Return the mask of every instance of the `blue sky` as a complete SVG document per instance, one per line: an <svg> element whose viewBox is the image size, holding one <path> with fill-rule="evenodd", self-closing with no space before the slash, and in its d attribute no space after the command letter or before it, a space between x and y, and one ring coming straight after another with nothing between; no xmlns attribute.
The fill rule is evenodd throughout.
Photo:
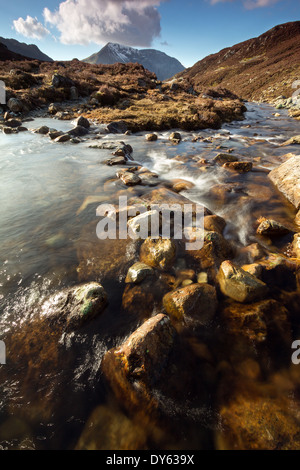
<svg viewBox="0 0 300 470"><path fill-rule="evenodd" d="M242 41L259 35L278 24L287 22L300 20L300 0L127 0L15 0L11 2L0 0L1 12L0 23L1 27L0 32L1 36L35 44L44 52L56 60L69 60L75 57L82 59L97 51L108 42L118 42L140 48L151 47L161 50L178 59L186 66L190 66L205 56Z"/></svg>

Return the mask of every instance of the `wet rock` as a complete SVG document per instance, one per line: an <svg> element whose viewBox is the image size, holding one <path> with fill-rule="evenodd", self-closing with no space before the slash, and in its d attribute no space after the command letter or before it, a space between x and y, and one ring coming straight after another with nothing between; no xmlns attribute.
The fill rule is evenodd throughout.
<svg viewBox="0 0 300 470"><path fill-rule="evenodd" d="M278 190L283 193L286 198L297 208L295 209L300 209L300 156L296 156L289 159L277 168L273 170L269 173L269 177Z"/></svg>
<svg viewBox="0 0 300 470"><path fill-rule="evenodd" d="M109 124L108 123L107 130L108 132L114 134L125 134L125 133L128 129L127 125L125 121L115 121Z"/></svg>
<svg viewBox="0 0 300 470"><path fill-rule="evenodd" d="M291 232L290 231L290 230L284 226L282 224L271 219L266 219L262 218L264 219L260 219L260 223L258 228L257 229L257 234L270 237L271 238L281 236L283 236Z"/></svg>
<svg viewBox="0 0 300 470"><path fill-rule="evenodd" d="M242 266L242 269L247 272L259 279L261 279L262 275L263 269L261 265L257 263L253 263L251 264Z"/></svg>
<svg viewBox="0 0 300 470"><path fill-rule="evenodd" d="M172 132L169 137L169 140L175 143L177 143L181 142L182 138L181 134L178 132Z"/></svg>
<svg viewBox="0 0 300 470"><path fill-rule="evenodd" d="M296 136L295 136L289 139L282 144L282 146L296 145L300 145L300 135Z"/></svg>
<svg viewBox="0 0 300 470"><path fill-rule="evenodd" d="M239 160L237 157L228 153L220 153L215 157L213 158L212 162L221 165L223 165L227 163L238 162Z"/></svg>
<svg viewBox="0 0 300 470"><path fill-rule="evenodd" d="M223 164L223 168L235 171L239 173L246 173L251 171L253 167L253 166L252 162L228 162Z"/></svg>
<svg viewBox="0 0 300 470"><path fill-rule="evenodd" d="M50 127L44 126L43 126L39 128L34 130L34 134L35 133L39 134L44 135L48 134L50 129L48 128Z"/></svg>
<svg viewBox="0 0 300 470"><path fill-rule="evenodd" d="M195 186L193 183L182 179L176 179L171 181L172 184L171 189L177 193L191 189Z"/></svg>
<svg viewBox="0 0 300 470"><path fill-rule="evenodd" d="M158 138L157 134L151 133L153 134L147 134L145 137L145 139L149 142L153 142L158 140Z"/></svg>
<svg viewBox="0 0 300 470"><path fill-rule="evenodd" d="M21 126L22 126L22 122L20 120L16 119L8 119L5 123L6 126L9 127L13 128L17 128Z"/></svg>
<svg viewBox="0 0 300 470"><path fill-rule="evenodd" d="M229 297L238 302L245 303L254 302L263 299L268 293L268 289L266 284L245 271L241 268L230 261L224 261L221 265L217 278L221 290L224 295Z"/></svg>
<svg viewBox="0 0 300 470"><path fill-rule="evenodd" d="M88 130L87 128L80 125L77 125L75 128L69 131L68 130L68 134L72 136L79 137L87 135L89 131Z"/></svg>
<svg viewBox="0 0 300 470"><path fill-rule="evenodd" d="M41 308L43 316L55 322L62 323L67 330L73 330L78 328L98 315L102 313L108 303L107 295L102 285L95 283L89 283L60 292L45 302Z"/></svg>
<svg viewBox="0 0 300 470"><path fill-rule="evenodd" d="M23 111L24 106L21 100L14 98L10 98L8 101L7 105L11 112L12 111L14 113L18 113Z"/></svg>
<svg viewBox="0 0 300 470"><path fill-rule="evenodd" d="M226 226L226 222L223 218L216 215L209 215L204 217L204 229L210 232L216 232L222 235L224 230Z"/></svg>
<svg viewBox="0 0 300 470"><path fill-rule="evenodd" d="M101 366L101 368L115 395L126 408L130 410L134 409L153 410L156 406L154 395L151 393L153 388L160 379L165 370L168 365L168 360L174 345L176 334L168 316L162 314L158 314L147 321L139 328L118 348L110 350L104 357Z"/></svg>
<svg viewBox="0 0 300 470"><path fill-rule="evenodd" d="M264 257L265 255L265 251L258 243L254 243L252 244L242 248L240 251L242 254L246 254L247 256L248 262L252 263Z"/></svg>
<svg viewBox="0 0 300 470"><path fill-rule="evenodd" d="M135 318L138 318L139 320L151 317L155 307L156 301L155 297L156 295L155 287L152 282L152 279L147 279L145 278L143 282L138 284L131 283L127 283L123 293L122 300L122 307L124 311L127 315L131 315Z"/></svg>
<svg viewBox="0 0 300 470"><path fill-rule="evenodd" d="M188 251L186 254L188 260L196 267L204 271L208 271L209 279L214 281L216 277L217 273L222 262L231 258L234 256L234 250L232 246L220 233L216 232L208 232L204 234L204 240L203 247L198 250Z"/></svg>
<svg viewBox="0 0 300 470"><path fill-rule="evenodd" d="M82 116L79 116L75 121L75 125L76 127L79 126L83 127L87 129L91 128L90 127L90 123L88 119Z"/></svg>
<svg viewBox="0 0 300 470"><path fill-rule="evenodd" d="M298 213L296 215L295 219L295 223L298 225L300 225L300 211L298 211Z"/></svg>
<svg viewBox="0 0 300 470"><path fill-rule="evenodd" d="M68 134L64 134L54 139L55 142L59 143L63 143L68 141L71 140L71 136Z"/></svg>
<svg viewBox="0 0 300 470"><path fill-rule="evenodd" d="M88 420L77 444L75 450L93 451L110 451L114 450L133 451L137 449L146 449L146 443L147 433L144 426L129 419L122 411L118 410L114 407L106 405L97 407L92 413Z"/></svg>
<svg viewBox="0 0 300 470"><path fill-rule="evenodd" d="M176 245L172 240L168 239L161 239L163 238L155 239L148 238L144 242L141 247L140 253L140 257L141 261L150 266L164 270L166 270L172 266L176 258Z"/></svg>
<svg viewBox="0 0 300 470"><path fill-rule="evenodd" d="M126 163L126 158L123 156L117 156L119 157L114 157L107 160L104 163L109 166L120 165L125 165Z"/></svg>
<svg viewBox="0 0 300 470"><path fill-rule="evenodd" d="M140 238L144 239L151 235L151 232L159 234L159 230L161 226L162 220L161 216L159 212L155 210L151 211L148 211L139 215L128 221L128 230L131 237L136 239Z"/></svg>
<svg viewBox="0 0 300 470"><path fill-rule="evenodd" d="M17 129L18 132L24 132L28 131L28 128L27 128L23 126L19 126Z"/></svg>
<svg viewBox="0 0 300 470"><path fill-rule="evenodd" d="M293 246L293 250L296 256L296 257L300 259L300 234L298 233L294 235Z"/></svg>
<svg viewBox="0 0 300 470"><path fill-rule="evenodd" d="M215 288L207 284L193 284L186 287L176 290L165 295L163 299L163 306L170 317L180 321L185 318L189 319L190 318L196 320L202 324L207 324L212 320L216 312L218 304L216 292Z"/></svg>
<svg viewBox="0 0 300 470"><path fill-rule="evenodd" d="M149 266L144 263L136 263L132 266L130 268L127 274L127 276L125 282L128 283L139 283L143 281L146 277L152 274L153 274L153 269Z"/></svg>
<svg viewBox="0 0 300 470"><path fill-rule="evenodd" d="M48 108L48 113L52 115L54 115L59 111L55 104L53 103L51 103Z"/></svg>
<svg viewBox="0 0 300 470"><path fill-rule="evenodd" d="M54 140L63 135L64 135L64 133L60 131L54 130L56 131L51 131L49 132L49 136L51 140Z"/></svg>
<svg viewBox="0 0 300 470"><path fill-rule="evenodd" d="M141 178L137 175L133 173L125 171L125 172L122 173L120 177L121 181L127 186L133 186L137 185L141 183Z"/></svg>
<svg viewBox="0 0 300 470"><path fill-rule="evenodd" d="M295 403L296 402L283 397L278 396L278 392L274 390L271 397L266 398L263 393L258 388L257 392L251 394L250 390L242 390L236 393L231 392L231 398L230 402L222 407L220 412L223 431L218 440L218 450L300 450L299 428L300 422L294 407L299 405ZM250 382L249 389L253 388Z"/></svg>
<svg viewBox="0 0 300 470"><path fill-rule="evenodd" d="M18 129L14 129L10 127L3 127L2 129L3 133L8 135L11 134L19 132L16 130Z"/></svg>

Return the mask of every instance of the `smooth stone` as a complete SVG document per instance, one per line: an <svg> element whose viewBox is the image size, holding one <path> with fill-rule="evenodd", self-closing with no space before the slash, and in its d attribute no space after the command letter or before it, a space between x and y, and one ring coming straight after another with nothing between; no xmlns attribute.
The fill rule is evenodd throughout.
<svg viewBox="0 0 300 470"><path fill-rule="evenodd" d="M230 261L225 261L221 264L217 279L221 290L224 295L231 298L237 302L244 303L254 302L263 299L268 293L268 289L266 284L254 276L245 271L241 268Z"/></svg>
<svg viewBox="0 0 300 470"><path fill-rule="evenodd" d="M144 263L138 262L140 263L135 263L134 265L129 268L125 282L126 283L138 283L142 282L145 278L153 273L153 269L149 266Z"/></svg>

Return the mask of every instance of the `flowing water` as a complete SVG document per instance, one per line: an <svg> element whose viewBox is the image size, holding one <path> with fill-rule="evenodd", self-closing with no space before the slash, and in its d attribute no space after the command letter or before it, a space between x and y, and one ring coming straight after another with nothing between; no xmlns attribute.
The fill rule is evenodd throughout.
<svg viewBox="0 0 300 470"><path fill-rule="evenodd" d="M287 112L281 110L279 118L274 116L275 109L270 106L247 103L248 112L244 121L224 125L220 131L208 130L193 133L181 132L183 139L179 145L172 144L168 139L170 132L160 132L158 142L146 142L144 133L127 136L106 135L101 128L94 126L88 139L76 145L71 143L58 144L46 137L30 132L13 135L0 134L0 340L12 336L29 321L33 320L43 300L56 291L79 283L78 268L80 262L89 263L88 255L82 250L83 238L90 232L90 237L95 239L96 209L99 204L112 201L115 193L121 189L114 182L116 167L104 166L103 161L111 157L112 150L88 148L92 145L123 140L132 146L134 160L158 174L161 180L184 179L193 183L195 187L182 193L191 200L202 204L228 221L225 236L241 246L256 241L255 222L259 216L273 217L293 228L295 210L272 186L267 177L268 171L284 161L284 154L295 152L295 147L279 147L282 142L299 133L299 122L288 117ZM128 419L107 396L105 389L100 385L99 368L104 353L123 339L135 327L131 320L119 314L119 300L123 279L116 279L114 283L108 282L105 288L115 298L99 323L89 329L72 336L60 339L61 346L69 352L65 362L54 373L44 365L41 373L48 377L42 381L36 406L36 377L25 374L21 348L19 368L10 365L9 353L6 366L0 366L5 373L5 379L1 385L0 408L0 445L4 448L73 448L89 415L96 405L105 403L104 410L110 417L127 426ZM190 430L202 435L196 426L199 420L210 428L212 420L217 427L217 411L208 407L195 407L187 399L177 402L163 399L166 414L172 422L173 416L189 416ZM255 171L241 175L233 175L218 168L195 165L201 157L209 161L218 153L231 149L241 158L254 163ZM180 448L188 447L187 439L179 432L158 439L154 445L162 448L168 444ZM38 118L27 127L37 128L42 125L65 131L73 127L70 122ZM41 404L43 394L57 404L47 415ZM138 187L131 191L136 197L154 188ZM110 247L98 241L97 250L104 253ZM210 439L198 437L203 446L212 446ZM227 184L229 189L225 194L219 191L222 184Z"/></svg>

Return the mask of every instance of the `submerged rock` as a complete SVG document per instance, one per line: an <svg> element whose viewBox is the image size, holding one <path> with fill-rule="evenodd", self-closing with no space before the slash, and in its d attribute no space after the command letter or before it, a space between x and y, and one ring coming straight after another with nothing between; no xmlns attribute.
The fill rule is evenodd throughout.
<svg viewBox="0 0 300 470"><path fill-rule="evenodd" d="M300 422L295 409L300 405L293 400L289 400L284 397L276 397L276 391L274 391L273 396L266 398L261 391L257 390L257 394L252 394L245 390L241 390L240 392L233 395L229 403L221 408L220 412L223 430L222 434L219 438L218 450L298 450L300 449L299 427Z"/></svg>
<svg viewBox="0 0 300 470"><path fill-rule="evenodd" d="M230 261L224 261L221 265L217 278L221 290L223 294L237 301L237 302L246 303L257 301L264 298L268 294L268 289L266 284L254 276L245 271L241 268Z"/></svg>
<svg viewBox="0 0 300 470"><path fill-rule="evenodd" d="M127 171L126 171L122 173L120 177L121 181L127 186L133 186L137 185L141 183L141 178L137 175L131 172Z"/></svg>
<svg viewBox="0 0 300 470"><path fill-rule="evenodd" d="M141 261L150 266L164 270L166 270L170 268L174 262L176 257L176 244L170 239L161 239L163 238L155 239L148 238L144 242L141 247L140 253L140 257Z"/></svg>
<svg viewBox="0 0 300 470"><path fill-rule="evenodd" d="M63 291L55 295L45 302L42 307L42 315L48 318L64 325L64 329L71 330L81 327L84 324L103 312L108 303L107 295L102 285L92 282L71 288Z"/></svg>
<svg viewBox="0 0 300 470"><path fill-rule="evenodd" d="M228 153L220 153L215 157L214 157L212 161L217 164L222 165L227 164L225 163L237 162L239 161L238 157Z"/></svg>
<svg viewBox="0 0 300 470"><path fill-rule="evenodd" d="M103 405L96 408L92 413L88 420L76 446L75 450L93 451L92 450L102 451L114 450L133 451L137 449L146 449L147 431L144 426L129 419L126 414L112 406Z"/></svg>
<svg viewBox="0 0 300 470"><path fill-rule="evenodd" d="M137 262L132 266L131 266L127 274L127 276L125 282L128 283L138 283L142 282L145 278L153 273L153 269L149 266L144 263Z"/></svg>
<svg viewBox="0 0 300 470"><path fill-rule="evenodd" d="M251 171L253 167L253 166L252 162L228 162L223 164L223 168L235 171L239 173L246 173Z"/></svg>
<svg viewBox="0 0 300 470"><path fill-rule="evenodd" d="M223 218L216 215L208 215L204 217L204 229L210 232L216 232L222 235L224 230L226 226L226 222Z"/></svg>
<svg viewBox="0 0 300 470"><path fill-rule="evenodd" d="M202 324L207 324L212 320L216 312L218 304L216 292L215 288L208 284L193 284L166 294L163 299L163 305L168 315L177 320L182 320L186 317L196 320Z"/></svg>
<svg viewBox="0 0 300 470"><path fill-rule="evenodd" d="M182 139L182 137L180 133L178 132L172 132L169 137L169 140L175 143L179 143Z"/></svg>
<svg viewBox="0 0 300 470"><path fill-rule="evenodd" d="M271 238L274 237L282 236L287 234L290 233L290 230L277 221L270 219L264 219L262 220L261 220L258 228L257 229L257 233L260 235L267 236Z"/></svg>
<svg viewBox="0 0 300 470"><path fill-rule="evenodd" d="M294 156L289 159L277 168L273 170L269 173L269 177L273 183L296 208L296 209L300 209L300 156Z"/></svg>
<svg viewBox="0 0 300 470"><path fill-rule="evenodd" d="M135 409L143 409L145 412L145 407L151 411L156 407L155 399L152 393L152 389L159 380L167 367L170 354L173 348L176 332L170 321L169 317L162 314L158 314L147 321L130 336L119 348L115 348L106 353L101 364L101 368L115 395L126 408L130 410Z"/></svg>
<svg viewBox="0 0 300 470"><path fill-rule="evenodd" d="M145 137L146 140L150 142L153 142L158 140L158 138L157 134L151 133L152 134L147 134Z"/></svg>

